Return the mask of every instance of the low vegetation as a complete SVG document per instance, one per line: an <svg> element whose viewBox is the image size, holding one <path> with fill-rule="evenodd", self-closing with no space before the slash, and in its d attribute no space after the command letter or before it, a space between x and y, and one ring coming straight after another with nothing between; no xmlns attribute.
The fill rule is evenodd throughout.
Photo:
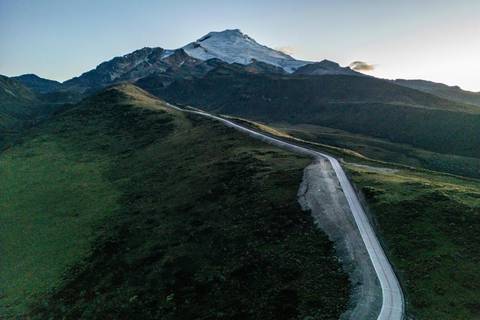
<svg viewBox="0 0 480 320"><path fill-rule="evenodd" d="M7 227L16 224L6 235L2 234L2 247L11 253L1 260L1 312L13 318L22 314L35 319L133 319L338 319L348 303L349 281L333 254L332 243L313 224L311 217L300 209L296 197L303 169L311 161L256 141L218 123L167 109L164 105L133 86L122 86L106 90L36 129L19 144L5 151L0 157L0 176L0 189L11 191L3 195L0 225ZM14 270L16 265L22 266L19 273Z"/></svg>
<svg viewBox="0 0 480 320"><path fill-rule="evenodd" d="M338 129L375 138L385 139L391 142L407 144L414 147L436 152L461 156L480 158L480 109L476 106L460 104L412 89L400 86L384 80L364 77L328 75L324 76L290 76L270 74L251 74L233 66L223 66L209 72L203 79L187 79L179 80L166 88L158 88L152 92L170 101L193 106L213 112L243 117L268 123L286 122L290 124L310 124Z"/></svg>
<svg viewBox="0 0 480 320"><path fill-rule="evenodd" d="M313 141L332 146L354 151L369 158L392 163L402 164L407 166L416 167L463 176L476 178L480 178L480 158L467 157L449 154L439 153L413 147L409 145L405 144L394 143L384 139L373 138L367 136L321 126L304 124L292 125L284 123L278 123L271 126L294 137L309 141Z"/></svg>
<svg viewBox="0 0 480 320"><path fill-rule="evenodd" d="M480 295L480 276L478 272L480 268L480 208L480 182L445 175L407 170L373 170L367 166L349 166L347 167L355 183L364 194L379 233L398 272L407 297L407 311L416 319L430 319L434 320L449 319L475 319L480 317L480 305L477 300Z"/></svg>
<svg viewBox="0 0 480 320"><path fill-rule="evenodd" d="M364 196L365 204L369 209L372 221L397 272L407 300L407 314L413 319L475 319L480 317L480 305L476 302L480 294L480 278L478 274L480 267L479 233L480 227L480 180L399 165L400 160L394 157L395 153L407 155L412 155L415 151L402 153L402 149L408 146L397 145L395 149L384 141L373 141L379 146L391 151L390 155L380 148L375 148L370 139L327 128L296 128L279 125L275 127L282 129L289 128L288 133L308 139L314 133L324 132L320 141L327 143L333 142L343 148L317 143L310 143L275 129L265 129L253 122L238 118L234 120L274 135L326 152L344 160L343 164L357 188ZM351 145L358 146L354 149L373 157L396 162L380 161L367 157L346 148ZM460 165L453 156L450 160L454 165ZM297 131L309 129L302 135ZM370 152L364 152L370 148L375 149Z"/></svg>
<svg viewBox="0 0 480 320"><path fill-rule="evenodd" d="M54 114L69 107L65 104L73 101L73 97L68 97L71 95L58 93L46 95L39 95L14 78L10 78L0 75L0 150L7 148L17 140L24 130L34 126Z"/></svg>

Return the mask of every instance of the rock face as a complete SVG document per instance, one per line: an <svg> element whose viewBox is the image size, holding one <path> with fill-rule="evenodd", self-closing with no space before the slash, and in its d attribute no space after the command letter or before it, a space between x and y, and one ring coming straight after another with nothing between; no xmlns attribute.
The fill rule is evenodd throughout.
<svg viewBox="0 0 480 320"><path fill-rule="evenodd" d="M87 72L78 77L69 80L64 83L64 87L80 91L84 91L90 88L97 88L120 82L130 82L153 74L166 72L171 67L177 67L183 64L189 65L201 62L188 56L181 50L166 50L162 48L152 48L147 47L137 50L131 53L120 57L116 57L109 61L102 63L93 70Z"/></svg>

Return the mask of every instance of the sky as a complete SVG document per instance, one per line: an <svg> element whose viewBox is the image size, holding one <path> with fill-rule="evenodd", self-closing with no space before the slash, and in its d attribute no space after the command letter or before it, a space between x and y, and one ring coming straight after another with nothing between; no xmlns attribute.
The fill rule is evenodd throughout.
<svg viewBox="0 0 480 320"><path fill-rule="evenodd" d="M368 0L197 0L139 0L135 1L111 0L0 0L0 74L11 76L27 73L34 73L42 77L63 81L87 71L102 62L146 46L169 48L178 48L201 37L208 32L238 28L262 44L287 51L296 58L315 61L330 59L345 66L360 60L368 74L384 78L423 79L459 86L467 90L480 92L480 0Z"/></svg>

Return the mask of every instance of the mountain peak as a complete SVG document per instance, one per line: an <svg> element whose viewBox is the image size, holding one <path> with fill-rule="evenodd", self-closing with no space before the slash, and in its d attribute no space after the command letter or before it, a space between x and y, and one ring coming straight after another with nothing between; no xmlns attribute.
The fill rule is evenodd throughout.
<svg viewBox="0 0 480 320"><path fill-rule="evenodd" d="M363 74L352 70L348 67L341 67L338 63L328 60L324 59L322 61L305 65L298 69L294 74L303 75L340 75L361 76L366 76Z"/></svg>
<svg viewBox="0 0 480 320"><path fill-rule="evenodd" d="M212 31L207 34L196 41L202 42L200 41L202 41L212 36L238 36L240 37L247 36L243 33L242 33L240 29L226 29L222 31Z"/></svg>
<svg viewBox="0 0 480 320"><path fill-rule="evenodd" d="M13 78L21 83L33 91L37 93L46 93L54 91L59 90L61 86L61 83L53 80L42 78L35 74L30 73L14 77Z"/></svg>
<svg viewBox="0 0 480 320"><path fill-rule="evenodd" d="M330 60L325 59L323 60L319 62L318 61L318 65L320 65L324 67L330 67L337 68L341 66L339 64L335 62Z"/></svg>
<svg viewBox="0 0 480 320"><path fill-rule="evenodd" d="M292 72L309 62L296 60L290 56L282 52L278 51L257 43L254 39L243 33L238 29L225 29L227 30L210 32L197 40L183 47L187 54L199 60L208 60L213 58L217 58L229 63L237 63L247 65L253 62L254 60L267 63L281 68L288 72Z"/></svg>

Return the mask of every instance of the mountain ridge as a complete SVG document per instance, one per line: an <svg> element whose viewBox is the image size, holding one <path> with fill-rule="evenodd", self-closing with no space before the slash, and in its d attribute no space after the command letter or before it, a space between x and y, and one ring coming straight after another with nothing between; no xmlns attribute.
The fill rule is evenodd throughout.
<svg viewBox="0 0 480 320"><path fill-rule="evenodd" d="M257 72L264 71L279 73L293 73L300 68L314 62L298 60L280 51L272 49L257 42L249 36L243 33L238 29L229 29L222 31L209 33L195 41L177 49L166 49L159 47L145 47L101 63L95 68L62 83L63 89L85 92L121 82L133 82L142 78L161 75L171 79L176 77L171 74L173 69L182 69L184 76L202 76L210 70L209 61L216 59L228 64L238 64L253 67ZM344 68L337 64L332 62L333 64L323 70L322 74L342 74L361 75L348 67ZM266 64L272 67L265 68ZM324 61L319 64L324 65Z"/></svg>
<svg viewBox="0 0 480 320"><path fill-rule="evenodd" d="M403 79L397 79L393 81L393 82L399 85L407 87L432 94L444 98L457 102L464 103L472 104L480 107L480 92L476 92L464 90L458 86L451 86L441 83L426 80L418 79L409 80Z"/></svg>
<svg viewBox="0 0 480 320"><path fill-rule="evenodd" d="M32 90L33 92L42 94L45 93L49 93L55 91L60 90L62 86L62 83L57 81L44 78L38 76L38 75L29 73L31 74L25 74L17 76L10 78L17 80L25 86Z"/></svg>

